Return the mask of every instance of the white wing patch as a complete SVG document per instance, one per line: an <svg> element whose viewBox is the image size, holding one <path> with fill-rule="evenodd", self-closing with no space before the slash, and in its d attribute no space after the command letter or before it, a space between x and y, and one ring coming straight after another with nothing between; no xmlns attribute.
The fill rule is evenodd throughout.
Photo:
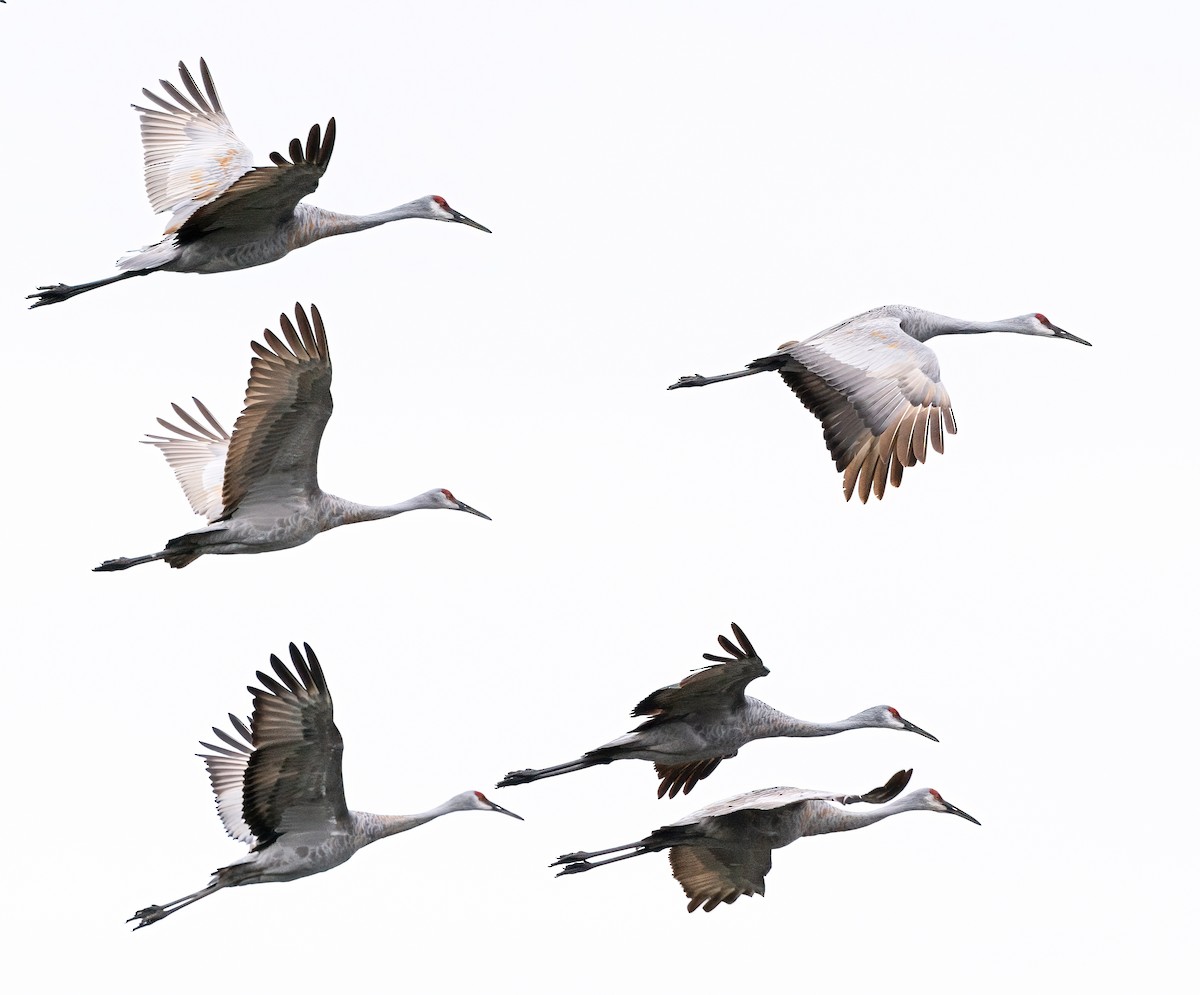
<svg viewBox="0 0 1200 995"><path fill-rule="evenodd" d="M173 215L164 234L173 234L201 206L214 200L254 166L252 153L234 132L222 108L208 67L202 58L200 63L201 77L206 91L203 95L183 62L179 64L180 77L191 99L168 81L160 80L160 84L175 104L147 90L142 91L159 109L134 106L140 113L147 195L155 212L171 211Z"/></svg>
<svg viewBox="0 0 1200 995"><path fill-rule="evenodd" d="M148 435L145 442L159 448L169 463L194 512L205 517L211 524L223 516L223 482L230 437L202 402L193 397L193 402L210 427L203 425L191 414L176 404L172 405L174 411L193 431L186 430L162 418L157 419L160 426L175 434L171 436Z"/></svg>
<svg viewBox="0 0 1200 995"><path fill-rule="evenodd" d="M247 725L230 713L229 718L235 729L245 741L244 745L233 736L216 727L212 730L227 746L204 743L200 745L214 752L200 755L205 761L220 817L228 835L249 845L256 844L256 838L243 816L243 787L245 772L252 753L252 735Z"/></svg>

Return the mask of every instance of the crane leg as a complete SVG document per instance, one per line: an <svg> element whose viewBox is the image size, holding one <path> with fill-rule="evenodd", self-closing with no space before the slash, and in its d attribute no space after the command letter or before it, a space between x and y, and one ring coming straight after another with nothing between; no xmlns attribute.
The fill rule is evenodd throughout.
<svg viewBox="0 0 1200 995"><path fill-rule="evenodd" d="M215 881L199 891L163 905L153 905L140 910L126 922L141 920L134 930L139 929L157 922L175 912L223 888L227 885L219 881Z"/></svg>
<svg viewBox="0 0 1200 995"><path fill-rule="evenodd" d="M151 269L122 272L115 276L104 279L77 285L56 284L38 287L35 294L27 295L26 299L35 300L30 309L64 301L80 294L117 282L137 276L143 276L156 271Z"/></svg>
<svg viewBox="0 0 1200 995"><path fill-rule="evenodd" d="M161 559L167 555L168 551L164 550L159 552L131 558L123 557L107 560L93 568L93 572L105 572L123 570L131 567Z"/></svg>
<svg viewBox="0 0 1200 995"><path fill-rule="evenodd" d="M560 856L550 867L566 865L556 876L578 873L597 867L668 848L671 844L665 842L661 844L648 837L638 842L590 852L576 852ZM620 855L597 861L592 858L615 853Z"/></svg>
<svg viewBox="0 0 1200 995"><path fill-rule="evenodd" d="M610 763L615 758L601 757L583 757L577 760L541 769L526 769L509 772L502 781L497 783L497 788L522 784L549 777L585 769L592 766Z"/></svg>

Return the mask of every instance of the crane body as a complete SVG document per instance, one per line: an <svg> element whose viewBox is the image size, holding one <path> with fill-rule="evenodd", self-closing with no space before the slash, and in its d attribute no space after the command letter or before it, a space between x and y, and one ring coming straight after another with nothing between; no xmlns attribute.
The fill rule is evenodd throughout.
<svg viewBox="0 0 1200 995"><path fill-rule="evenodd" d="M429 811L410 815L383 815L348 810L342 784L343 740L333 720L333 705L321 666L311 647L290 645L291 669L273 654L270 659L274 675L256 673L262 687L248 687L255 700L249 725L230 713L233 734L214 726L213 730L221 745L201 742L220 817L229 835L253 847L243 858L215 871L205 887L179 899L139 910L129 921L139 920L137 930L227 887L289 881L325 871L344 863L362 847L456 811L491 811L522 819L475 791L462 792Z"/></svg>
<svg viewBox="0 0 1200 995"><path fill-rule="evenodd" d="M658 797L687 794L698 781L710 775L723 760L734 757L743 745L758 739L778 737L821 737L859 728L886 728L913 732L935 741L935 737L903 718L896 709L882 704L835 722L814 722L792 717L744 693L749 682L769 672L738 625L731 626L738 646L722 634L717 640L728 655L703 654L714 665L702 668L678 683L656 690L633 709L632 715L649 717L632 731L582 755L579 759L550 767L510 772L497 786L507 787L626 759L653 761L660 781Z"/></svg>
<svg viewBox="0 0 1200 995"><path fill-rule="evenodd" d="M178 67L186 94L167 80L159 80L168 100L144 88L143 93L155 107L134 106L140 115L147 195L155 212L172 212L164 240L118 259L119 274L89 283L45 285L29 298L35 307L61 302L99 287L155 272L216 273L265 265L320 239L376 227L396 220L423 219L459 223L487 232L491 231L455 210L439 195L422 197L381 212L360 216L337 213L299 202L314 191L329 165L336 136L336 119L330 118L324 133L314 124L303 146L297 137L289 145L290 159L273 151L269 167L254 167L252 153L233 131L204 59L200 63L203 93L182 61Z"/></svg>
<svg viewBox="0 0 1200 995"><path fill-rule="evenodd" d="M486 519L490 517L458 500L446 488L434 488L399 503L377 506L361 504L322 491L317 480L319 445L333 406L331 391L332 369L323 321L314 305L311 323L300 304L295 305L296 324L281 313L280 326L286 343L267 329L264 346L256 341L243 411L230 436L202 402L194 398L198 417L176 404L173 410L187 427L158 419L170 436L151 435L145 440L161 449L195 512L207 517L209 525L169 540L163 550L141 556L110 559L93 569L104 573L159 560L181 569L203 554L242 554L268 552L299 546L321 532L344 525L381 519L418 509L459 510Z"/></svg>
<svg viewBox="0 0 1200 995"><path fill-rule="evenodd" d="M645 854L668 849L672 872L688 896L688 913L702 907L707 913L723 903L730 904L742 896L765 895L765 877L771 867L771 852L802 837L860 829L901 812L927 810L957 815L978 825L978 820L945 801L935 789L919 789L897 799L911 778L912 770L898 771L885 785L858 796L789 787L758 789L714 803L657 830L637 842L590 852L581 851L561 856L551 866L563 866L558 876L580 873ZM866 810L849 807L868 802L872 807Z"/></svg>
<svg viewBox="0 0 1200 995"><path fill-rule="evenodd" d="M889 482L894 488L900 485L904 469L925 461L929 447L944 453L944 436L958 431L949 396L941 381L938 359L925 342L938 335L1004 332L1062 339L1086 345L1090 343L1050 323L1041 313L988 322L955 319L903 305L887 305L848 319L803 341L784 342L776 352L753 361L743 370L715 376L685 375L667 389L702 386L766 372L776 372L823 425L826 445L843 479L844 496L848 502L856 492L864 504L872 492L881 499Z"/></svg>

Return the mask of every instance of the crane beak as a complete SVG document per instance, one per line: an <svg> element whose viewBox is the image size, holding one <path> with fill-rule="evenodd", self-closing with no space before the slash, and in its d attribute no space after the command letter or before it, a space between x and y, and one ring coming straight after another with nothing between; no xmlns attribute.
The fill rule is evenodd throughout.
<svg viewBox="0 0 1200 995"><path fill-rule="evenodd" d="M487 233L492 233L490 229L480 224L451 208L450 210L451 216L451 221L467 225Z"/></svg>
<svg viewBox="0 0 1200 995"><path fill-rule="evenodd" d="M937 737L917 726L906 719L901 718L904 730L918 734L935 742L940 742Z"/></svg>
<svg viewBox="0 0 1200 995"><path fill-rule="evenodd" d="M1089 347L1093 344L1056 326L1050 325L1048 326L1054 332L1053 337L1061 338L1081 344Z"/></svg>
<svg viewBox="0 0 1200 995"><path fill-rule="evenodd" d="M982 826L979 821L964 811L953 805L946 802L942 799L946 812L963 818L970 822Z"/></svg>
<svg viewBox="0 0 1200 995"><path fill-rule="evenodd" d="M492 520L489 516L478 510L460 501L457 501L457 510L469 513L480 517L490 521Z"/></svg>
<svg viewBox="0 0 1200 995"><path fill-rule="evenodd" d="M523 817L493 802L489 802L493 811L510 816L524 822Z"/></svg>

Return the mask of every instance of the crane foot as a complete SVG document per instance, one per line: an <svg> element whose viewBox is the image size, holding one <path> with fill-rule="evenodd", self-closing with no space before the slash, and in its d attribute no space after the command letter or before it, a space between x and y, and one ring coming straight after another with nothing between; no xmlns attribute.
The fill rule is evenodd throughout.
<svg viewBox="0 0 1200 995"><path fill-rule="evenodd" d="M155 922L162 918L167 914L161 906L153 905L137 911L134 916L125 921L130 922L137 920L141 920L135 929L142 928Z"/></svg>

